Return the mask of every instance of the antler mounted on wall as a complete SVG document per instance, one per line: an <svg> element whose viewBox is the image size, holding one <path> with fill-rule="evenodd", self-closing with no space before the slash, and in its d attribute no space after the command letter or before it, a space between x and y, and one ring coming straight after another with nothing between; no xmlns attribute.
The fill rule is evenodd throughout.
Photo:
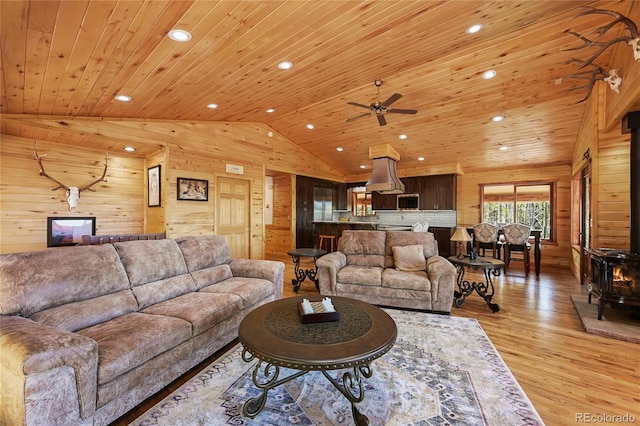
<svg viewBox="0 0 640 426"><path fill-rule="evenodd" d="M595 46L600 47L597 52L588 59L583 62L579 68L583 68L591 63L598 57L608 48L613 45L620 42L625 42L632 47L634 58L636 61L640 61L640 36L637 25L629 18L615 11L588 7L584 11L573 17L575 18L591 14L606 14L614 17L615 19L607 24L599 27L593 32L598 35L592 40L576 32L567 29L565 33L571 34L583 41L583 45L575 48L567 49L568 50L577 50ZM624 35L620 37L606 41L599 41L606 32L619 23L624 24L631 35Z"/></svg>
<svg viewBox="0 0 640 426"><path fill-rule="evenodd" d="M57 184L58 186L50 189L53 191L63 188L67 191L67 200L69 204L70 211L75 212L76 210L78 201L80 197L80 193L85 190L89 190L95 192L91 187L101 181L107 182L105 177L107 172L108 164L108 153L105 152L105 158L104 169L101 177L87 185L81 187L67 186L56 179L47 174L42 163L42 159L47 155L39 155L37 152L37 141L34 140L34 153L40 169L39 174L47 178Z"/></svg>
<svg viewBox="0 0 640 426"><path fill-rule="evenodd" d="M584 102L591 94L596 81L601 80L607 82L612 90L618 93L623 80L620 75L618 69L613 69L607 72L600 66L592 62L596 59L608 48L613 45L620 42L625 42L631 46L633 50L633 54L636 61L640 60L640 37L637 25L629 18L615 11L585 7L583 11L576 15L573 19L582 16L593 14L603 14L613 16L615 19L605 25L599 27L594 30L596 36L593 40L574 31L566 30L565 33L571 34L583 41L583 45L565 50L572 51L592 47L600 47L592 56L585 60L580 60L574 58L567 62L577 62L579 65L578 70L582 69L586 67L591 67L591 69L575 73L564 78L572 78L585 79L590 80L584 85L575 87L568 90L588 89L585 97L576 103ZM623 23L630 34L606 41L600 41L604 34L617 24Z"/></svg>

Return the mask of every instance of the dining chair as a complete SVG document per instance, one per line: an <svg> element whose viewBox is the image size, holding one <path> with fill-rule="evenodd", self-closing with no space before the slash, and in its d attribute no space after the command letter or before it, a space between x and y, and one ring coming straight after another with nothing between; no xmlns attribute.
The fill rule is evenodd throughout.
<svg viewBox="0 0 640 426"><path fill-rule="evenodd" d="M528 241L530 236L531 228L526 225L518 223L505 225L503 229L503 233L505 240L505 257L504 261L505 265L504 269L507 273L511 260L523 261L525 274L527 276L529 275L530 267L530 253L531 245ZM522 252L522 257L514 257L511 255L515 252Z"/></svg>
<svg viewBox="0 0 640 426"><path fill-rule="evenodd" d="M493 258L500 259L500 253L498 249L499 228L493 224L487 223L480 223L473 226L473 230L474 244L477 252L480 256L480 250L482 250L482 256L485 256L487 249L491 249Z"/></svg>

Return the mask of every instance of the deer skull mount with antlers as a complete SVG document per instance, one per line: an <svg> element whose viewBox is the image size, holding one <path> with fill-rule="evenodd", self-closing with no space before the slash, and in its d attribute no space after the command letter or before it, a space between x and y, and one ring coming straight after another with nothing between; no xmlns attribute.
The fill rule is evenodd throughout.
<svg viewBox="0 0 640 426"><path fill-rule="evenodd" d="M596 81L601 80L607 82L612 90L617 93L620 93L619 88L623 81L622 77L619 75L619 71L615 69L606 72L603 68L596 64L589 64L590 69L578 72L564 77L566 79L572 78L589 80L583 85L570 88L568 91L587 89L587 93L586 96L576 103L580 103L588 99L592 92ZM566 63L576 62L581 63L581 60L574 58Z"/></svg>
<svg viewBox="0 0 640 426"><path fill-rule="evenodd" d="M39 174L47 178L58 185L50 190L54 191L60 189L65 189L67 192L67 200L69 205L70 211L75 212L77 207L81 191L88 190L95 192L91 187L101 181L107 182L106 176L108 165L108 153L105 152L105 158L104 169L101 177L87 185L81 187L67 186L56 179L47 174L42 163L43 158L47 155L39 155L37 152L37 141L34 140L34 153L40 169Z"/></svg>

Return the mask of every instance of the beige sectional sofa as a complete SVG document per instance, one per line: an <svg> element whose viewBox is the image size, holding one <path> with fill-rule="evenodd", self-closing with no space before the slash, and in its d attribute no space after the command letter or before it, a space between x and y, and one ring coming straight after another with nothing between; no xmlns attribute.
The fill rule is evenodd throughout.
<svg viewBox="0 0 640 426"><path fill-rule="evenodd" d="M434 312L449 313L453 305L456 268L452 264L438 254L437 242L431 232L388 231L344 230L339 242L338 251L327 254L317 260L320 294L330 296L334 295L354 298L378 305L417 309Z"/></svg>
<svg viewBox="0 0 640 426"><path fill-rule="evenodd" d="M159 240L134 241L92 246L63 247L34 252L0 255L0 425L101 425L110 423L236 338L239 323L249 311L265 303L282 298L284 267L282 262L233 259L225 240L220 235Z"/></svg>

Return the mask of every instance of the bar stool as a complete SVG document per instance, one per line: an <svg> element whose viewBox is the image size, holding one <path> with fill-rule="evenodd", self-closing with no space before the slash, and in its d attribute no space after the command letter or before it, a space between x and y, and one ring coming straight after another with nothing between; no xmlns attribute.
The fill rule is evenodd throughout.
<svg viewBox="0 0 640 426"><path fill-rule="evenodd" d="M320 236L319 234L319 244L318 248L327 250L327 252L333 252L334 250L334 246L335 236L331 235L325 235L321 234ZM323 247L326 245L326 248Z"/></svg>

